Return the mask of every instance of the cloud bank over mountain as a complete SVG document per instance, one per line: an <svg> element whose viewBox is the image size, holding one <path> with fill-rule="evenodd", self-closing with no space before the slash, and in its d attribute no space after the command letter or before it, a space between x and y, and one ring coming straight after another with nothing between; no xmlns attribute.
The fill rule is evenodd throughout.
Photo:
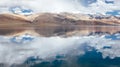
<svg viewBox="0 0 120 67"><path fill-rule="evenodd" d="M56 13L63 12L70 12L79 13L90 14L99 13L104 14L109 11L116 10L120 10L119 6L120 6L118 3L117 5L117 1L120 1L118 0L4 0L0 1L0 11L1 13L5 12L3 13L7 12L11 12L10 9L14 7L21 7L17 9L14 10L19 13L20 13L24 12L28 10L32 10L34 12L32 13L47 12L58 12ZM87 4L87 6L84 5ZM23 11L20 10L22 9Z"/></svg>

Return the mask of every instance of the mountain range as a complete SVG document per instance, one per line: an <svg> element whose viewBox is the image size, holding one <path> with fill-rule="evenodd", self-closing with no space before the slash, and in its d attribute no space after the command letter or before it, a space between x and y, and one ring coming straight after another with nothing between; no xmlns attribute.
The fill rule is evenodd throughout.
<svg viewBox="0 0 120 67"><path fill-rule="evenodd" d="M65 13L40 13L36 14L27 16L14 14L0 14L0 35L16 35L28 33L33 35L44 36L61 36L68 35L66 36L79 35L88 35L93 32L95 33L96 32L111 33L109 34L115 33L120 31L120 29L118 28L120 25L120 18L118 17L112 16L96 15L83 14Z"/></svg>

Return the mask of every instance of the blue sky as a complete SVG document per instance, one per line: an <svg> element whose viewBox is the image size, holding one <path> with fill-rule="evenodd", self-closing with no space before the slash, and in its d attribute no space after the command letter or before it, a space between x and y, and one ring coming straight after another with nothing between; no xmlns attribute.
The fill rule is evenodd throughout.
<svg viewBox="0 0 120 67"><path fill-rule="evenodd" d="M80 2L82 5L88 7L86 6L90 6L88 5L96 2L98 1L96 0L81 0L81 2Z"/></svg>
<svg viewBox="0 0 120 67"><path fill-rule="evenodd" d="M114 11L109 11L105 13L107 14L116 16L114 15L120 15L120 10L112 10Z"/></svg>

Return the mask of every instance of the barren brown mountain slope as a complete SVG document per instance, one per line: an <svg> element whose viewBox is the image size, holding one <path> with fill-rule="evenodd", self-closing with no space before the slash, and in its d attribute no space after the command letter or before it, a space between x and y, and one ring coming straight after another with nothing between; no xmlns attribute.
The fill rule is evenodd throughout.
<svg viewBox="0 0 120 67"><path fill-rule="evenodd" d="M27 29L28 26L31 27L30 21L25 19L26 18L20 17L22 16L18 16L11 14L1 14L0 17L0 34L4 34L2 35L8 34L20 32Z"/></svg>
<svg viewBox="0 0 120 67"><path fill-rule="evenodd" d="M73 34L76 35L86 35L92 32L103 32L114 33L120 31L119 26L119 20L114 20L116 21L112 20L111 21L108 19L101 20L95 19L88 19L90 18L86 15L69 14L61 13L62 14L46 13L40 13L42 14L38 14L35 16L36 15L29 16L25 16L10 14L0 14L0 35L6 35L20 33L27 31L32 31L33 33L37 33L43 36L48 36L63 35L67 35L72 36ZM106 22L107 21L109 22Z"/></svg>

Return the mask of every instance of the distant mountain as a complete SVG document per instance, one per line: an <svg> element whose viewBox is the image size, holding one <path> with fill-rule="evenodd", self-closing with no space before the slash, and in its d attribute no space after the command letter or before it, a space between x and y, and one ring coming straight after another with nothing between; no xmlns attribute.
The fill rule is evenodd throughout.
<svg viewBox="0 0 120 67"><path fill-rule="evenodd" d="M87 35L91 33L92 32L103 32L114 33L120 31L120 29L116 27L120 25L120 19L113 16L107 17L101 15L101 16L79 14L67 13L58 13L60 14L54 13L41 13L39 14L27 16L12 14L0 14L0 34L3 35L14 35L28 33L35 35L37 35L37 34L41 36L54 36L58 35L60 36L65 35L69 36L74 34L77 35Z"/></svg>

